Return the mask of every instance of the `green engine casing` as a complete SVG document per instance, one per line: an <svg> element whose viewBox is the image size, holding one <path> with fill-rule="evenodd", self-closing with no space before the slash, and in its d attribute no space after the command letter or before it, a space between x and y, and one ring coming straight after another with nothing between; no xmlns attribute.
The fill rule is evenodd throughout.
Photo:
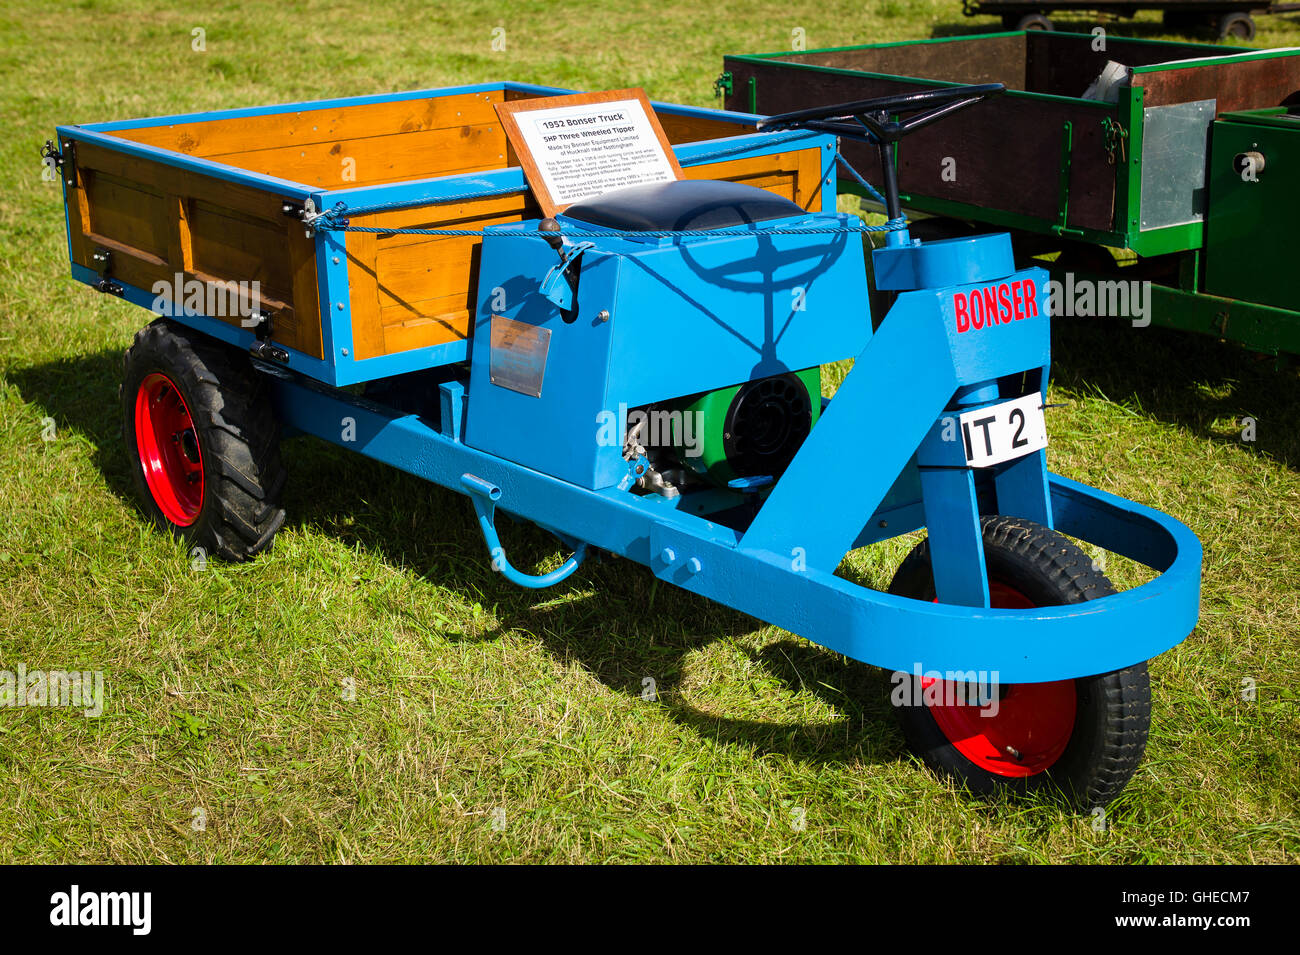
<svg viewBox="0 0 1300 955"><path fill-rule="evenodd" d="M685 398L670 404L671 409L693 417L695 446L687 450L679 432L674 432L676 454L681 463L722 487L735 478L761 475L780 476L821 414L821 385L820 366L800 371L769 377Z"/></svg>

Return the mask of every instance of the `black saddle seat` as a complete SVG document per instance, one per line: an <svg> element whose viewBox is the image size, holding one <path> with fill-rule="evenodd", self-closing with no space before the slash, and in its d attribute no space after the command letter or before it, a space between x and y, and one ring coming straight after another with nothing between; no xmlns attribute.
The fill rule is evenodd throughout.
<svg viewBox="0 0 1300 955"><path fill-rule="evenodd" d="M665 183L626 187L571 205L563 212L564 216L607 228L634 231L661 231L722 229L761 221L807 214L798 205L767 190L735 182L703 180L682 180Z"/></svg>

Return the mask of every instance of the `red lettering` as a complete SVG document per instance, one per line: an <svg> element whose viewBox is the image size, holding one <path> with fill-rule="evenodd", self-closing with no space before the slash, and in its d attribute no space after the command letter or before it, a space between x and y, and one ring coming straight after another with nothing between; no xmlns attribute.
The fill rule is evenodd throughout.
<svg viewBox="0 0 1300 955"><path fill-rule="evenodd" d="M990 327L997 324L998 316L998 310L995 287L987 287L982 290L983 304L983 310L985 318L985 324Z"/></svg>
<svg viewBox="0 0 1300 955"><path fill-rule="evenodd" d="M1034 284L1031 280L1025 279L1022 284L1026 287L1024 295L1026 306L1026 313L1028 317L1035 317L1038 313L1036 301L1036 292Z"/></svg>
<svg viewBox="0 0 1300 955"><path fill-rule="evenodd" d="M1018 321L1024 319L1024 304L1021 297L1022 293L1022 282L1019 281L1012 283L1012 298L1014 309L1014 319Z"/></svg>
<svg viewBox="0 0 1300 955"><path fill-rule="evenodd" d="M954 305L956 321L956 326L958 333L963 333L969 330L970 326L970 319L967 307L967 302L965 293L957 292L954 297Z"/></svg>
<svg viewBox="0 0 1300 955"><path fill-rule="evenodd" d="M971 327L978 330L984 327L985 316L984 316L981 297L978 290L973 290L969 296L969 303L971 315Z"/></svg>
<svg viewBox="0 0 1300 955"><path fill-rule="evenodd" d="M1010 290L1008 285L1004 283L998 286L999 312L999 320L1004 323L1012 321L1013 316L1009 294Z"/></svg>

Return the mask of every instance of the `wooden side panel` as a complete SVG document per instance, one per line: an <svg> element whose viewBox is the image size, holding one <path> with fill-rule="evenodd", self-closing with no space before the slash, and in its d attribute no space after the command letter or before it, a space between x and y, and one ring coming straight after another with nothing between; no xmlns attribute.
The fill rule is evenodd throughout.
<svg viewBox="0 0 1300 955"><path fill-rule="evenodd" d="M676 145L755 133L754 125L735 123L704 116L688 116L655 110L656 115L670 143Z"/></svg>
<svg viewBox="0 0 1300 955"><path fill-rule="evenodd" d="M864 47L783 55L778 60L831 68L970 84L1000 82L1012 89L1024 89L1026 56L1024 36L1013 36L952 40L933 43L917 43L899 46Z"/></svg>
<svg viewBox="0 0 1300 955"><path fill-rule="evenodd" d="M1300 54L1258 60L1193 66L1135 75L1134 83L1146 88L1145 106L1150 107L1215 98L1217 113L1289 105L1300 101Z"/></svg>
<svg viewBox="0 0 1300 955"><path fill-rule="evenodd" d="M1237 51L1230 47L1208 48L1203 45L1160 43L1106 36L1104 49L1099 49L1093 37L1034 31L1026 34L1027 68L1027 91L1080 98L1111 60L1130 67L1143 66L1191 58L1203 59L1216 55L1226 55Z"/></svg>
<svg viewBox="0 0 1300 955"><path fill-rule="evenodd" d="M1070 182L1068 226L1109 231L1114 211L1116 166L1109 163L1104 144L1102 121L1108 111L1086 102L1074 105L1057 100L1005 96L994 98L909 135L900 146L898 176L903 195L934 198L1000 210L1051 222L1057 220L1062 129L1065 121L1072 123L1073 146ZM755 63L727 60L734 78L733 108L738 108L749 79L754 78L759 111L772 114L818 105L853 101L917 90L916 84L873 75L793 70L776 61ZM860 143L844 143L842 153L868 181L878 185L883 178L876 149Z"/></svg>
<svg viewBox="0 0 1300 955"><path fill-rule="evenodd" d="M220 119L119 131L113 135L141 143L205 158L242 169L327 189L420 179L506 166L505 138L491 105L503 99L500 90L430 98L355 105L286 113Z"/></svg>
<svg viewBox="0 0 1300 955"><path fill-rule="evenodd" d="M400 234L348 233L346 238L355 357L359 360L468 338L474 306L481 238L418 236ZM353 224L397 228L449 228L480 230L488 225L522 220L539 214L531 198L523 194L353 217Z"/></svg>
<svg viewBox="0 0 1300 955"><path fill-rule="evenodd" d="M99 248L111 252L111 278L151 291L159 281L173 291L179 286L182 298L199 297L206 303L223 302L225 314L214 314L206 306L201 312L237 325L246 313L253 282L258 282L261 308L272 313L273 341L316 358L323 356L313 243L298 222L283 216L279 196L88 144L76 144L74 185L70 196L73 262L98 271L94 255Z"/></svg>

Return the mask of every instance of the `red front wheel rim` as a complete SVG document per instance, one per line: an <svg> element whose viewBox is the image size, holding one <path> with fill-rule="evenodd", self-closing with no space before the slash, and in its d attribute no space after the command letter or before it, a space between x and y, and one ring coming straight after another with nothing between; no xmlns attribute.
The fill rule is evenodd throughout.
<svg viewBox="0 0 1300 955"><path fill-rule="evenodd" d="M922 678L922 687L929 712L948 741L971 763L992 774L1005 777L1030 777L1046 771L1061 757L1069 743L1077 715L1077 700L1074 680L1006 685L999 691L996 712L972 699L965 685L939 681ZM991 606L1008 609L1034 608L1035 604L1016 589L1000 582L990 581Z"/></svg>
<svg viewBox="0 0 1300 955"><path fill-rule="evenodd" d="M144 378L137 391L134 417L136 444L144 478L154 500L168 521L184 528L194 523L202 507L204 490L202 455L191 413L182 395L171 379L155 371Z"/></svg>

